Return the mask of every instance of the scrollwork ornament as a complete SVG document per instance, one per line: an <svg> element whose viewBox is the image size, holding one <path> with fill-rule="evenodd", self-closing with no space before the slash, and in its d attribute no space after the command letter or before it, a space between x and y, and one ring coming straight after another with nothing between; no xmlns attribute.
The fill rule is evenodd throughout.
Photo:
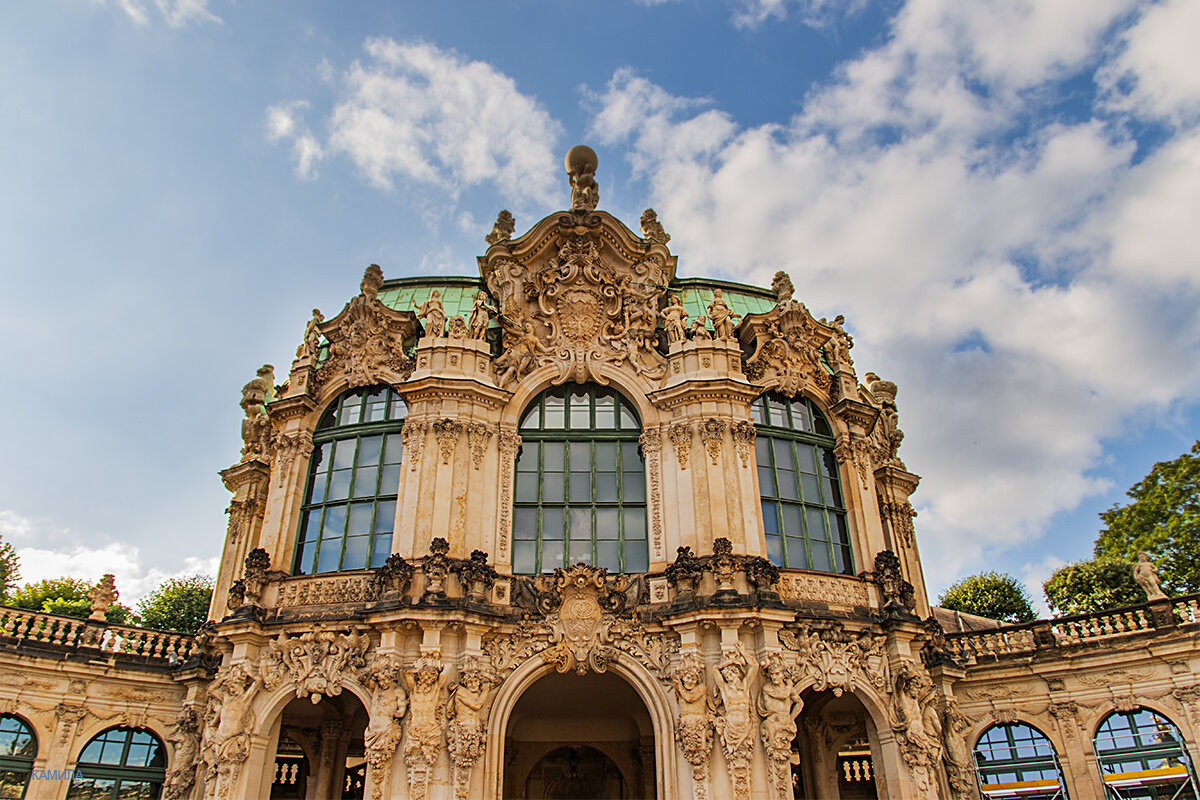
<svg viewBox="0 0 1200 800"><path fill-rule="evenodd" d="M432 426L439 448L442 464L447 465L453 456L458 440L463 430L463 424L457 421L449 418L433 422Z"/></svg>
<svg viewBox="0 0 1200 800"><path fill-rule="evenodd" d="M747 420L735 420L731 426L731 435L743 468L749 467L749 459L753 455L757 429L753 423Z"/></svg>
<svg viewBox="0 0 1200 800"><path fill-rule="evenodd" d="M714 466L718 465L723 443L724 434L728 424L726 420L717 418L707 418L700 424L700 438Z"/></svg>
<svg viewBox="0 0 1200 800"><path fill-rule="evenodd" d="M472 460L475 469L479 469L482 464L487 444L493 433L492 427L482 422L472 422L467 425L468 442Z"/></svg>
<svg viewBox="0 0 1200 800"><path fill-rule="evenodd" d="M692 445L692 432L691 425L687 422L676 422L668 428L668 437L673 446L678 464L681 470L687 470L689 465Z"/></svg>
<svg viewBox="0 0 1200 800"><path fill-rule="evenodd" d="M403 446L408 453L407 459L411 464L410 470L415 471L419 468L426 433L429 426L427 421L410 419L405 419L401 432Z"/></svg>

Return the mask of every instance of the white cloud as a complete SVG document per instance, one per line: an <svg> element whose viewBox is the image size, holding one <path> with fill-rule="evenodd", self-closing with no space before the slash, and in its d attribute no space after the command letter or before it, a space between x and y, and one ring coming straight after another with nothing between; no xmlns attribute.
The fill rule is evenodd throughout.
<svg viewBox="0 0 1200 800"><path fill-rule="evenodd" d="M764 286L778 267L790 270L800 297L820 316L844 311L854 326L860 375L870 368L898 381L906 463L923 476L918 525L934 586L983 563L986 554L1037 536L1050 516L1109 486L1088 474L1103 455L1101 443L1131 414L1189 399L1200 386L1200 271L1190 219L1200 202L1200 132L1184 131L1140 164L1135 162L1135 143L1106 122L1045 115L1039 102L1054 95L1055 82L1103 65L1106 37L1125 17L1129 4L1112 0L1058 3L911 0L898 13L887 41L843 66L834 82L815 91L789 124L745 127L707 100L678 97L628 70L619 70L598 97L591 128L604 145L626 144L635 173L644 176L688 274L719 274Z"/></svg>
<svg viewBox="0 0 1200 800"><path fill-rule="evenodd" d="M181 28L193 22L207 22L220 23L222 20L211 12L207 6L208 0L153 0L153 7L170 27ZM137 25L147 25L151 23L150 4L145 0L116 0L118 7Z"/></svg>
<svg viewBox="0 0 1200 800"><path fill-rule="evenodd" d="M1044 618L1051 616L1051 612L1047 603L1043 585L1049 578L1053 572L1068 563L1060 558L1050 555L1039 562L1033 563L1026 563L1021 570L1021 579L1029 593L1032 604L1039 617Z"/></svg>
<svg viewBox="0 0 1200 800"><path fill-rule="evenodd" d="M0 537L9 543L20 542L30 539L34 533L34 527L32 521L10 510L0 510Z"/></svg>
<svg viewBox="0 0 1200 800"><path fill-rule="evenodd" d="M1200 65L1197 58L1196 33L1200 28L1200 5L1192 0L1169 0L1147 7L1136 24L1123 35L1121 55L1099 75L1109 94L1113 107L1167 120L1175 124L1195 123L1200 114Z"/></svg>
<svg viewBox="0 0 1200 800"><path fill-rule="evenodd" d="M492 183L505 195L519 200L550 204L559 196L554 146L561 134L561 126L535 99L520 92L513 80L486 63L465 60L456 54L425 43L378 38L366 41L367 62L354 62L339 79L339 97L329 117L327 141L321 143L296 120L297 102L268 109L268 137L273 141L291 138L299 172L305 175L322 155L346 154L370 183L386 191L398 180L437 187L454 196L462 187Z"/></svg>
<svg viewBox="0 0 1200 800"><path fill-rule="evenodd" d="M841 19L859 12L867 5L866 0L733 0L734 9L732 20L735 26L741 28L756 28L773 20L783 20L794 10L806 25L817 28L828 27Z"/></svg>

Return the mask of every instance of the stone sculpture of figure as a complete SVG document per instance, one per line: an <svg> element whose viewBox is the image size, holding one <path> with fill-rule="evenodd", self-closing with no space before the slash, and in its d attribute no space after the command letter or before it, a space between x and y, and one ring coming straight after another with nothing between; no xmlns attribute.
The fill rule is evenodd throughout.
<svg viewBox="0 0 1200 800"><path fill-rule="evenodd" d="M757 718L752 687L759 664L746 654L744 647L739 642L734 649L726 652L715 673L716 694L721 700L723 711L716 718L716 727L720 735L730 772L733 778L734 796L740 800L748 800L750 793L750 764L754 749L754 741Z"/></svg>
<svg viewBox="0 0 1200 800"><path fill-rule="evenodd" d="M791 746L797 732L796 718L804 706L787 666L780 654L772 653L767 658L764 668L765 679L760 692L758 711L763 719L761 726L761 737L769 762L769 775L771 779L773 794L781 800L787 800L791 794L790 768Z"/></svg>
<svg viewBox="0 0 1200 800"><path fill-rule="evenodd" d="M836 370L840 367L848 370L852 369L850 350L853 346L853 339L844 329L843 324L845 320L843 315L838 314L829 325L834 329L834 333L826 345L826 355L831 362L831 366Z"/></svg>
<svg viewBox="0 0 1200 800"><path fill-rule="evenodd" d="M427 793L429 774L441 751L443 739L444 689L447 679L444 665L436 658L423 656L409 669L403 673L409 696L409 720L407 738L404 747L404 755L408 768L410 795L414 800L423 800Z"/></svg>
<svg viewBox="0 0 1200 800"><path fill-rule="evenodd" d="M265 405L274 399L274 374L272 365L268 364L258 368L256 377L243 386L241 406L245 414L241 429L243 441L242 460L261 457L266 459L270 453L272 429L269 417L265 410Z"/></svg>
<svg viewBox="0 0 1200 800"><path fill-rule="evenodd" d="M664 229L661 223L658 219L655 210L651 208L647 208L643 213L640 219L640 227L644 237L647 241L660 243L665 245L670 241L671 237Z"/></svg>
<svg viewBox="0 0 1200 800"><path fill-rule="evenodd" d="M321 334L319 326L325 319L319 309L313 309L311 318L306 325L302 342L296 352L296 358L309 358L314 360L318 357Z"/></svg>
<svg viewBox="0 0 1200 800"><path fill-rule="evenodd" d="M691 338L694 340L711 340L712 336L707 329L706 324L706 315L699 315L692 323L690 327Z"/></svg>
<svg viewBox="0 0 1200 800"><path fill-rule="evenodd" d="M475 340L482 340L486 337L486 333L492 316L497 310L487 303L487 294L480 290L475 297L468 321L468 338Z"/></svg>
<svg viewBox="0 0 1200 800"><path fill-rule="evenodd" d="M418 315L424 319L425 337L444 338L445 332L446 316L438 290L432 289L428 298L417 310Z"/></svg>
<svg viewBox="0 0 1200 800"><path fill-rule="evenodd" d="M676 736L685 758L692 767L695 796L701 800L706 800L708 793L707 781L709 760L712 752L713 706L705 679L705 666L699 655L693 651L684 655L671 676L680 712Z"/></svg>
<svg viewBox="0 0 1200 800"><path fill-rule="evenodd" d="M364 733L364 749L367 762L372 774L370 779L373 800L381 800L390 777L393 758L401 737L401 721L407 711L408 699L403 686L403 675L393 655L381 655L366 676L366 682L372 691L368 712L368 723Z"/></svg>
<svg viewBox="0 0 1200 800"><path fill-rule="evenodd" d="M210 786L216 785L215 797L227 797L241 767L248 756L252 723L250 712L254 700L262 684L260 677L239 663L211 684L209 690L214 725L206 725L206 729L214 731L206 747L207 780Z"/></svg>
<svg viewBox="0 0 1200 800"><path fill-rule="evenodd" d="M182 800L188 796L195 782L195 772L200 749L199 719L193 706L186 704L176 719L173 729L166 739L174 745L173 767L167 774L163 786L163 800Z"/></svg>
<svg viewBox="0 0 1200 800"><path fill-rule="evenodd" d="M526 320L510 321L505 317L501 317L502 324L510 334L509 346L495 361L495 366L500 372L498 384L503 386L511 379L519 379L533 367L537 353L547 351L537 335L533 323Z"/></svg>
<svg viewBox="0 0 1200 800"><path fill-rule="evenodd" d="M687 321L689 316L677 294L671 293L668 304L661 313L667 338L669 344L681 343L686 337L686 331Z"/></svg>
<svg viewBox="0 0 1200 800"><path fill-rule="evenodd" d="M1157 573L1157 568L1147 552L1140 552L1136 563L1133 568L1133 573L1135 580L1145 593L1148 601L1162 599L1166 599L1167 595L1162 591Z"/></svg>
<svg viewBox="0 0 1200 800"><path fill-rule="evenodd" d="M485 238L485 242L490 246L510 239L515 230L515 217L507 210L501 210L498 215L491 232Z"/></svg>
<svg viewBox="0 0 1200 800"><path fill-rule="evenodd" d="M714 290L713 299L707 307L708 315L712 322L713 328L713 338L720 340L734 340L734 326L737 320L741 320L741 315L733 313L723 299L723 291L719 288Z"/></svg>
<svg viewBox="0 0 1200 800"><path fill-rule="evenodd" d="M785 305L791 302L794 292L794 287L790 278L787 273L781 270L776 272L771 284L772 288L776 295L778 305Z"/></svg>
<svg viewBox="0 0 1200 800"><path fill-rule="evenodd" d="M360 283L360 290L362 294L370 300L376 300L380 289L384 281L384 277L380 265L372 264L365 269L363 278Z"/></svg>
<svg viewBox="0 0 1200 800"><path fill-rule="evenodd" d="M594 210L598 204L598 186L595 179L595 174L598 164L598 159L594 151L586 145L577 145L568 152L565 158L565 166L568 173L571 190L571 210Z"/></svg>
<svg viewBox="0 0 1200 800"><path fill-rule="evenodd" d="M912 664L905 663L898 673L892 703L893 728L901 745L902 753L922 797L927 797L930 790L930 771L941 755L941 721L936 719L936 699L932 688ZM932 714L927 711L928 705L935 706Z"/></svg>
<svg viewBox="0 0 1200 800"><path fill-rule="evenodd" d="M499 682L499 677L472 664L463 671L457 684L451 693L450 713L451 719L447 728L448 747L452 763L453 781L457 797L463 800L467 797L469 789L470 771L484 750L485 738L483 711L494 685Z"/></svg>
<svg viewBox="0 0 1200 800"><path fill-rule="evenodd" d="M975 783L971 753L966 739L966 735L971 726L971 721L959 708L955 699L948 699L946 703L943 732L944 740L944 758L949 785L957 800L964 800L972 796Z"/></svg>

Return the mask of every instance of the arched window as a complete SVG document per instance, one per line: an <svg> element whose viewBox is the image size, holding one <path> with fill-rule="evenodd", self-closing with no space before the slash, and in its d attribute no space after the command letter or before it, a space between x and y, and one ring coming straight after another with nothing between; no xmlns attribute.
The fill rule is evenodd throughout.
<svg viewBox="0 0 1200 800"><path fill-rule="evenodd" d="M1132 798L1151 800L1196 800L1198 791L1194 769L1179 730L1170 720L1148 709L1141 708L1128 712L1114 712L1104 718L1097 731L1094 742L1096 756L1108 795L1117 800Z"/></svg>
<svg viewBox="0 0 1200 800"><path fill-rule="evenodd" d="M640 423L631 405L617 391L593 385L574 384L545 391L527 408L519 429L524 442L516 466L513 533L513 571L520 574L534 574L581 562L624 573L645 572L648 566L644 459L639 451Z"/></svg>
<svg viewBox="0 0 1200 800"><path fill-rule="evenodd" d="M776 565L853 575L854 568L844 505L833 448L835 441L828 423L811 401L805 398L789 399L773 393L758 398L752 405L752 417L757 426L756 458L768 557Z"/></svg>
<svg viewBox="0 0 1200 800"><path fill-rule="evenodd" d="M1031 798L1035 800L1061 800L1066 797L1061 771L1053 745L1040 731L1022 723L994 725L985 730L975 747L976 765L983 797L993 800Z"/></svg>
<svg viewBox="0 0 1200 800"><path fill-rule="evenodd" d="M5 714L0 716L0 798L22 798L28 784L37 750L36 736L30 726L16 716Z"/></svg>
<svg viewBox="0 0 1200 800"><path fill-rule="evenodd" d="M107 729L87 743L79 757L66 800L157 800L161 794L167 764L166 749L156 735L148 730L123 726Z"/></svg>
<svg viewBox="0 0 1200 800"><path fill-rule="evenodd" d="M313 435L314 448L310 464L295 561L295 575L369 568L382 565L391 551L402 452L401 429L408 409L400 396L390 387L380 386L346 391L324 412Z"/></svg>

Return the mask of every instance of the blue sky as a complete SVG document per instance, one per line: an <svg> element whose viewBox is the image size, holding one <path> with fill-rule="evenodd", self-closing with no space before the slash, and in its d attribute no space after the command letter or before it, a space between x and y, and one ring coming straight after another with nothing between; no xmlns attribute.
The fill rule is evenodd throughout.
<svg viewBox="0 0 1200 800"><path fill-rule="evenodd" d="M764 284L782 267L816 316L847 315L857 366L898 382L906 463L920 475L917 527L931 592L984 567L1007 570L1036 586L1056 564L1088 556L1103 511L1156 462L1184 452L1200 431L1200 239L1192 234L1200 202L1200 59L1193 45L1200 5L1182 0L990 1L677 0L630 2L249 3L220 0L26 0L0 10L0 329L8 348L0 412L9 422L0 474L0 533L22 552L26 578L113 571L130 601L167 575L210 569L222 543L227 495L215 474L238 454L239 389L263 361L285 370L312 306L334 313L355 290L365 264L379 262L387 275L470 274L498 209L513 209L520 231L567 200L561 154L580 141L599 151L602 206L632 223L651 205L673 237L681 273Z"/></svg>

